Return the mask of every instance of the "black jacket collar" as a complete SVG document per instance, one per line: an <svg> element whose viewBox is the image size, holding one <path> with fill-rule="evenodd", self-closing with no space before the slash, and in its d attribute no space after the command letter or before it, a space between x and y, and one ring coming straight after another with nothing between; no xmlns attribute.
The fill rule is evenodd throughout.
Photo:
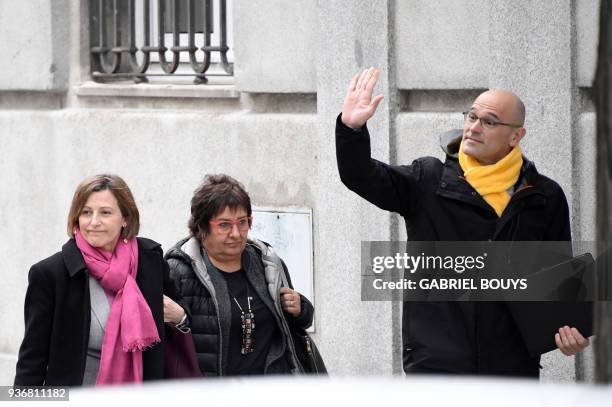
<svg viewBox="0 0 612 407"><path fill-rule="evenodd" d="M446 155L446 163L455 161L455 165L453 169L454 172L451 176L452 179L455 172L456 173L463 177L463 172L458 162L458 153L462 137L462 129L452 129L439 135L439 145ZM517 190L525 186L533 186L538 175L535 165L524 156L523 157L523 163L520 176L515 188ZM449 179L445 179L444 182L449 182Z"/></svg>
<svg viewBox="0 0 612 407"><path fill-rule="evenodd" d="M62 247L62 257L67 270L70 277L72 277L80 271L87 269L85 264L84 259L80 250L77 246L75 238L70 238Z"/></svg>
<svg viewBox="0 0 612 407"><path fill-rule="evenodd" d="M484 199L467 181L463 176L463 172L456 157L447 155L444 165L437 192L441 196L462 201L479 207L495 214L494 210ZM533 202L536 204L545 204L546 199L543 191L538 182L538 173L534 164L523 156L523 165L509 205L533 195L540 195L540 197Z"/></svg>

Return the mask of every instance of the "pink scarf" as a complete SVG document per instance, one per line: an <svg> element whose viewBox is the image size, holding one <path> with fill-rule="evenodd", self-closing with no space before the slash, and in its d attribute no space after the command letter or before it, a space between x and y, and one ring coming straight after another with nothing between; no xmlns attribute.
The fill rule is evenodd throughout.
<svg viewBox="0 0 612 407"><path fill-rule="evenodd" d="M125 242L122 238L118 242L114 253L90 246L77 228L75 235L77 245L83 255L85 263L91 275L96 278L105 291L110 292L114 295L106 326L102 347L100 365L97 378L96 385L120 383L142 382L143 378L142 351L161 341L150 309L143 296L135 280L137 272L138 258L138 246L135 238Z"/></svg>

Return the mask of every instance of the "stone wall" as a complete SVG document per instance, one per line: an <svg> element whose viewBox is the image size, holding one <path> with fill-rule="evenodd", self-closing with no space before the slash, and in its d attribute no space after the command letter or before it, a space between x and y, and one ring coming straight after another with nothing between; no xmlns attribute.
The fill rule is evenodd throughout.
<svg viewBox="0 0 612 407"><path fill-rule="evenodd" d="M463 125L461 113L479 92L490 87L510 87L525 99L528 113L525 151L543 173L552 176L564 187L572 208L573 231L575 239L594 240L594 115L588 92L594 75L598 2L588 1L417 0L295 1L234 0L235 79L224 85L95 84L91 81L89 70L87 1L53 0L47 4L0 1L0 48L7 60L0 78L0 137L2 148L0 195L0 251L7 254L0 259L5 278L0 297L0 384L10 384L23 331L23 302L29 266L57 251L66 239L65 218L74 188L84 176L105 171L121 174L133 189L142 217L142 235L160 241L166 249L185 234L191 193L205 173L226 172L244 183L255 205L278 207L296 205L313 209L314 271L317 323L315 336L332 375L401 374L400 304L360 301L360 241L399 239L405 236L402 220L359 199L340 183L335 163L334 126L351 76L372 65L383 72L376 92L386 96L370 126L374 158L393 163L407 163L422 155L442 156L436 141L440 132ZM591 377L588 358L576 368L573 360L553 352L544 357L544 381L569 381Z"/></svg>

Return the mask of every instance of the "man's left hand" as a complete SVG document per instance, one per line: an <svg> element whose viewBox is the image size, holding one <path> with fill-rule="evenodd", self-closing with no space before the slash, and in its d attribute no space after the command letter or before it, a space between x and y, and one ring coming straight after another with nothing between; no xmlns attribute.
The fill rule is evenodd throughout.
<svg viewBox="0 0 612 407"><path fill-rule="evenodd" d="M555 336L555 342L557 346L561 351L561 352L567 356L571 356L585 349L589 344L589 339L583 337L581 333L574 327L566 326L559 328L559 332Z"/></svg>

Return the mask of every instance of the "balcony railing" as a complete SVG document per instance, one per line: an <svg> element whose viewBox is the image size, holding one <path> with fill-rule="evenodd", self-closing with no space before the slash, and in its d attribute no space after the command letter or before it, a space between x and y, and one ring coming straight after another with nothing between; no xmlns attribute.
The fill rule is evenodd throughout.
<svg viewBox="0 0 612 407"><path fill-rule="evenodd" d="M197 84L207 83L210 76L233 76L232 52L228 40L228 0L90 0L90 12L91 66L94 80L102 82L129 78L137 82L147 82L154 77L168 77L191 76Z"/></svg>

